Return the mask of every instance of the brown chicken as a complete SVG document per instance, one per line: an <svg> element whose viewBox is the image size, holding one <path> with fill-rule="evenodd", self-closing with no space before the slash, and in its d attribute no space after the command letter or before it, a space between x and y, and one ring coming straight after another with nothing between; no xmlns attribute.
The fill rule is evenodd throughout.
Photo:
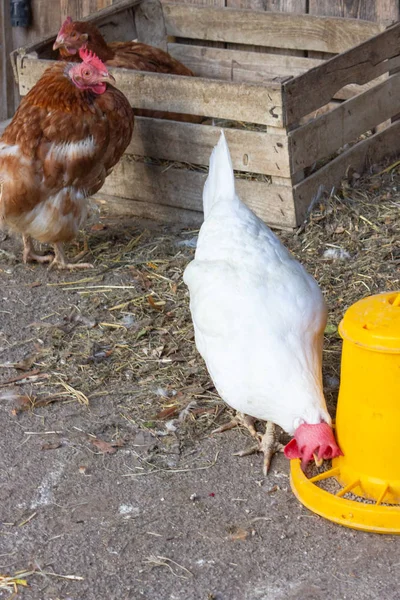
<svg viewBox="0 0 400 600"><path fill-rule="evenodd" d="M134 122L133 112L125 96L110 84L114 79L100 59L84 48L78 53L83 62L76 64L57 63L45 71L41 78L23 99L12 121L0 139L0 223L11 230L22 234L24 245L23 261L51 262L51 266L62 268L91 267L87 263L67 264L61 244L73 240L86 219L89 206L88 198L101 188L106 177L119 160L131 140ZM53 245L56 254L43 256L36 254L33 247L32 238Z"/></svg>
<svg viewBox="0 0 400 600"><path fill-rule="evenodd" d="M67 17L60 29L53 47L54 50L58 49L62 59L70 61L79 60L78 50L84 46L92 51L108 66L144 71L189 76L194 76L193 72L166 52L162 50L143 43L133 42L113 42L108 44L96 26L89 22L73 21L71 17ZM135 109L135 115L198 123L203 121L204 117L180 114L170 112Z"/></svg>

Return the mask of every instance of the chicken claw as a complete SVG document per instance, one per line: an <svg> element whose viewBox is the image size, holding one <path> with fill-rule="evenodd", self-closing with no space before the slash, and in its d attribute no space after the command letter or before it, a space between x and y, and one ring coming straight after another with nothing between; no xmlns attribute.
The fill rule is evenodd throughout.
<svg viewBox="0 0 400 600"><path fill-rule="evenodd" d="M50 263L49 269L57 268L60 269L78 269L93 268L93 265L89 263L67 263L65 255L61 244L54 244L54 248L55 254L39 255L35 251L31 237L28 235L23 235L24 250L23 251L23 259L24 263L35 261L39 263Z"/></svg>
<svg viewBox="0 0 400 600"><path fill-rule="evenodd" d="M257 436L257 432L254 426L256 419L241 412L237 412L234 418L230 421L222 425L216 429L211 432L214 433L221 433L229 430L239 426L245 427L255 439Z"/></svg>
<svg viewBox="0 0 400 600"><path fill-rule="evenodd" d="M263 470L264 477L268 474L269 469L272 457L276 452L282 452L284 447L276 438L275 424L271 422L266 422L266 429L264 434L261 434L256 431L254 424L256 419L242 413L238 412L232 420L216 429L211 433L221 433L237 426L243 426L248 430L253 438L257 440L257 443L247 449L234 453L235 456L246 456L258 452L264 453Z"/></svg>
<svg viewBox="0 0 400 600"><path fill-rule="evenodd" d="M92 264L88 263L68 263L67 261L61 244L54 244L55 256L49 267L49 269L57 268L61 270L94 268Z"/></svg>
<svg viewBox="0 0 400 600"><path fill-rule="evenodd" d="M23 259L24 263L31 262L45 263L47 262L51 263L54 259L54 257L52 254L44 255L40 255L35 252L32 240L29 235L24 235L23 238L24 247L23 254Z"/></svg>
<svg viewBox="0 0 400 600"><path fill-rule="evenodd" d="M263 467L263 472L264 476L267 476L270 466L271 460L274 454L278 452L282 452L285 446L279 442L276 437L276 427L274 423L270 422L266 422L266 429L264 434L256 433L257 441L258 443L249 448L235 453L236 456L246 456L258 452L262 452L264 456Z"/></svg>

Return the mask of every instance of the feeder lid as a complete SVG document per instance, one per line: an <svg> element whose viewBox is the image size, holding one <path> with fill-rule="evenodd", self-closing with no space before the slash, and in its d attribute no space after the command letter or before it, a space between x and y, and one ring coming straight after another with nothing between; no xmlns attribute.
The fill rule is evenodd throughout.
<svg viewBox="0 0 400 600"><path fill-rule="evenodd" d="M398 292L390 292L367 297L355 303L347 310L339 326L339 332L341 337L356 344L378 352L400 353L400 291Z"/></svg>

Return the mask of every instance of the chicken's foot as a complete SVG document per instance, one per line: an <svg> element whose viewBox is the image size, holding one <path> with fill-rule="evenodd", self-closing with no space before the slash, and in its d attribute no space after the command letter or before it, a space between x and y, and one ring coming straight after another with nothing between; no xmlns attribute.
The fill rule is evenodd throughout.
<svg viewBox="0 0 400 600"><path fill-rule="evenodd" d="M221 433L239 426L246 428L250 433L252 437L257 438L257 432L254 425L256 419L250 416L245 414L238 411L233 419L217 428L211 433Z"/></svg>
<svg viewBox="0 0 400 600"><path fill-rule="evenodd" d="M65 256L61 242L53 245L55 253L54 259L50 265L50 269L56 268L65 270L72 269L80 269L93 268L93 265L89 263L68 263Z"/></svg>
<svg viewBox="0 0 400 600"><path fill-rule="evenodd" d="M276 438L276 427L274 423L268 421L266 424L265 434L258 433L254 426L256 419L242 413L238 412L232 420L213 431L213 433L220 433L231 429L237 426L242 426L246 428L257 442L257 443L247 449L235 453L236 456L246 456L258 452L262 452L264 456L263 467L263 472L265 476L267 475L270 465L272 457L275 453L283 451L284 445L280 443Z"/></svg>
<svg viewBox="0 0 400 600"><path fill-rule="evenodd" d="M276 427L274 423L267 421L264 435L256 432L257 443L248 449L234 453L238 456L246 456L258 452L262 452L264 456L263 465L263 473L265 477L268 473L272 457L275 453L283 451L284 445L279 442L276 435Z"/></svg>
<svg viewBox="0 0 400 600"><path fill-rule="evenodd" d="M35 261L39 263L45 263L47 262L51 263L54 259L54 254L41 255L37 254L34 249L32 238L28 235L23 235L23 242L24 246L23 253L23 259L24 263Z"/></svg>
<svg viewBox="0 0 400 600"><path fill-rule="evenodd" d="M84 235L83 244L83 250L74 256L73 261L74 264L78 262L80 260L90 252L89 244L87 235Z"/></svg>

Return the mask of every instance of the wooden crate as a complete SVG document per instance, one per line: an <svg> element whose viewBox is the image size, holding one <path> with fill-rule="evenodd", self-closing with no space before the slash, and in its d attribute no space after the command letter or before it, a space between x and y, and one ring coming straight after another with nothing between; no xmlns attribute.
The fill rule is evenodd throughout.
<svg viewBox="0 0 400 600"><path fill-rule="evenodd" d="M201 115L208 119L205 123L195 124L137 117L132 141L126 154L106 181L99 197L111 212L156 218L189 226L199 224L202 219L202 193L210 152L217 141L222 123L229 144L236 173L238 193L259 216L273 226L291 228L300 224L321 186L328 190L340 184L350 166L360 173L366 165L398 152L400 145L400 123L390 121L400 110L400 74L395 73L400 65L400 23L386 29L375 23L353 19L170 4L160 5L157 0L124 0L89 17L100 27L108 41L136 39L164 48L195 71L196 78L112 69L118 85L134 107ZM13 53L12 57L21 95L26 94L55 56L51 49L55 34L40 43ZM317 53L328 53L329 60L311 58ZM288 54L293 51L304 56Z"/></svg>

